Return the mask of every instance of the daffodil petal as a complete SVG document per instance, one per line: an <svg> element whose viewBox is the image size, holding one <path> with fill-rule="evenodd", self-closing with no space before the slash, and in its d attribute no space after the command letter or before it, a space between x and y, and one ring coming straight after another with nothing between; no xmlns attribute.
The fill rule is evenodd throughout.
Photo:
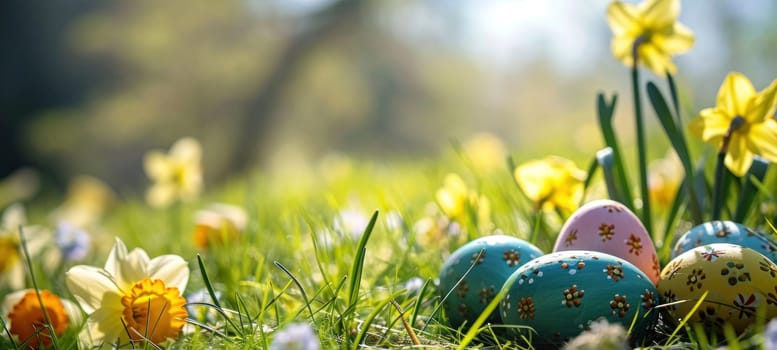
<svg viewBox="0 0 777 350"><path fill-rule="evenodd" d="M627 37L616 37L612 39L611 47L612 53L615 58L620 61L628 67L633 67L633 60L632 51L634 42L631 38Z"/></svg>
<svg viewBox="0 0 777 350"><path fill-rule="evenodd" d="M17 231L18 227L26 224L26 216L24 207L20 203L15 203L7 208L3 213L2 220L2 227L8 230Z"/></svg>
<svg viewBox="0 0 777 350"><path fill-rule="evenodd" d="M20 290L9 294L4 297L2 302L2 306L0 308L0 316L5 317L23 297L30 289L23 289L25 290Z"/></svg>
<svg viewBox="0 0 777 350"><path fill-rule="evenodd" d="M158 183L153 185L148 190L146 194L146 199L149 204L153 207L160 208L168 206L174 202L176 197L176 190L174 185L166 183Z"/></svg>
<svg viewBox="0 0 777 350"><path fill-rule="evenodd" d="M188 281L190 273L187 262L177 255L162 255L151 260L148 266L148 276L152 279L160 279L169 287L177 287L181 295L185 291Z"/></svg>
<svg viewBox="0 0 777 350"><path fill-rule="evenodd" d="M753 152L767 159L772 162L777 162L777 120L771 118L766 121L752 126L751 127L748 134L748 145Z"/></svg>
<svg viewBox="0 0 777 350"><path fill-rule="evenodd" d="M104 308L106 303L110 304L115 303L118 299L120 304L120 292L118 288L107 272L103 269L90 266L80 265L72 267L65 275L65 282L68 289L74 296L86 313L91 313L96 310Z"/></svg>
<svg viewBox="0 0 777 350"><path fill-rule="evenodd" d="M652 42L649 42L644 44L640 45L639 49L638 58L644 66L659 76L664 76L668 72L673 73L677 70L671 60L671 56L662 50L663 49Z"/></svg>
<svg viewBox="0 0 777 350"><path fill-rule="evenodd" d="M680 5L679 0L652 0L641 3L638 8L642 16L641 17L646 25L652 28L660 28L673 25L672 24L676 21L680 11Z"/></svg>
<svg viewBox="0 0 777 350"><path fill-rule="evenodd" d="M717 98L717 107L730 116L731 119L736 116L740 116L744 117L747 111L748 101L757 93L749 79L740 73L733 72L728 74L721 85Z"/></svg>
<svg viewBox="0 0 777 350"><path fill-rule="evenodd" d="M42 227L38 226L28 226L23 228L24 232L28 250L31 256L36 256L40 254L51 242L52 237L51 233Z"/></svg>
<svg viewBox="0 0 777 350"><path fill-rule="evenodd" d="M136 248L128 253L125 258L118 265L121 269L114 275L118 281L124 282L119 286L130 286L143 279L148 276L148 267L150 259L146 252L142 249Z"/></svg>
<svg viewBox="0 0 777 350"><path fill-rule="evenodd" d="M119 238L116 238L114 246L109 255L105 265L105 270L111 274L120 289L128 289L135 283L147 277L148 276L147 267L150 260L148 255L144 250L137 248L128 253L126 246Z"/></svg>
<svg viewBox="0 0 777 350"><path fill-rule="evenodd" d="M25 269L22 263L18 262L9 268L11 269L7 270L5 274L7 278L6 283L12 290L16 290L24 288L25 284Z"/></svg>
<svg viewBox="0 0 777 350"><path fill-rule="evenodd" d="M608 6L607 13L607 21L614 35L618 36L640 30L637 26L639 22L639 16L636 6L618 1L614 1Z"/></svg>
<svg viewBox="0 0 777 350"><path fill-rule="evenodd" d="M651 39L656 45L660 47L668 54L672 55L686 52L692 48L695 42L694 34L685 26L679 23L675 23L675 24L671 31L665 34L654 34Z"/></svg>
<svg viewBox="0 0 777 350"><path fill-rule="evenodd" d="M172 166L168 156L158 151L149 151L144 158L144 168L149 177L157 181L165 181L173 176Z"/></svg>
<svg viewBox="0 0 777 350"><path fill-rule="evenodd" d="M551 185L547 179L553 175L553 171L549 167L547 163L540 160L533 160L520 165L515 171L515 178L517 183L527 197L534 202L540 202L545 200L550 195L551 189Z"/></svg>
<svg viewBox="0 0 777 350"><path fill-rule="evenodd" d="M170 155L174 158L182 160L186 162L194 162L199 163L201 156L201 147L198 141L190 137L186 137L179 140L174 143L170 150Z"/></svg>
<svg viewBox="0 0 777 350"><path fill-rule="evenodd" d="M731 122L731 118L726 115L715 108L708 108L701 111L699 116L695 118L689 123L688 128L690 132L698 136L704 141L718 147L719 143L730 127Z"/></svg>
<svg viewBox="0 0 777 350"><path fill-rule="evenodd" d="M60 299L62 303L65 310L66 315L67 315L70 326L74 327L78 327L82 324L83 320L83 314L81 310L76 303L66 299Z"/></svg>
<svg viewBox="0 0 777 350"><path fill-rule="evenodd" d="M747 114L744 116L749 123L758 123L764 120L774 120L775 110L777 107L777 79L771 83L771 85L756 95L748 109Z"/></svg>
<svg viewBox="0 0 777 350"><path fill-rule="evenodd" d="M82 339L86 338L87 341L92 345L102 344L102 348L109 348L119 340L125 332L124 326L122 323L122 310L106 309L99 309L90 315L87 328L84 330L88 334L82 334Z"/></svg>
<svg viewBox="0 0 777 350"><path fill-rule="evenodd" d="M728 148L728 151L724 162L728 169L734 174L739 177L743 176L749 169L753 160L753 154L747 147L747 139L735 134L731 138Z"/></svg>

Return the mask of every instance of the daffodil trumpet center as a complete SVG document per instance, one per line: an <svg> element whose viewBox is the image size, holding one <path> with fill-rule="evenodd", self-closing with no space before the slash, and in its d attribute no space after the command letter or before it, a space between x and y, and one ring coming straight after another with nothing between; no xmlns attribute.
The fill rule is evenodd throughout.
<svg viewBox="0 0 777 350"><path fill-rule="evenodd" d="M732 119L728 129L722 140L721 148L720 149L719 154L723 154L727 153L729 144L733 133L745 126L746 122L745 118L741 116L737 116Z"/></svg>
<svg viewBox="0 0 777 350"><path fill-rule="evenodd" d="M123 321L131 341L136 342L150 341L155 344L159 344L171 338L177 338L184 324L187 313L185 306L186 301L180 294L179 290L174 287L167 288L162 280L146 278L135 284L127 294L122 297L121 302L123 306Z"/></svg>

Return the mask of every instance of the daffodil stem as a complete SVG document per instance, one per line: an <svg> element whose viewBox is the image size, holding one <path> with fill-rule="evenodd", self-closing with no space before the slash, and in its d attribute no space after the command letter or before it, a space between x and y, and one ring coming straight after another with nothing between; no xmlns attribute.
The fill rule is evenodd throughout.
<svg viewBox="0 0 777 350"><path fill-rule="evenodd" d="M34 289L46 323L45 326L47 328L52 341L51 344L53 349L58 349L57 335L56 334L47 309L44 304L42 296L36 280L33 266L24 232L23 227L19 225L19 232L21 244L25 257Z"/></svg>
<svg viewBox="0 0 777 350"><path fill-rule="evenodd" d="M543 216L544 214L542 210L540 205L534 212L533 217L534 221L534 225L529 242L532 244L536 244L539 234L540 230L542 229L543 223Z"/></svg>
<svg viewBox="0 0 777 350"><path fill-rule="evenodd" d="M714 179L713 207L711 220L719 220L722 212L724 194L726 178L724 162L726 153L722 151L718 153Z"/></svg>
<svg viewBox="0 0 777 350"><path fill-rule="evenodd" d="M725 194L728 187L728 177L726 176L725 159L733 133L743 126L745 122L744 117L738 116L731 120L729 127L721 142L721 146L718 153L715 174L714 184L713 203L712 220L719 220L722 211Z"/></svg>
<svg viewBox="0 0 777 350"><path fill-rule="evenodd" d="M632 84L635 114L635 119L637 146L638 166L639 175L640 191L642 202L642 220L647 232L652 232L651 206L648 189L647 168L647 152L643 116L642 117L641 99L639 85L639 72L637 62L637 56L635 53L634 58L634 65L632 68Z"/></svg>

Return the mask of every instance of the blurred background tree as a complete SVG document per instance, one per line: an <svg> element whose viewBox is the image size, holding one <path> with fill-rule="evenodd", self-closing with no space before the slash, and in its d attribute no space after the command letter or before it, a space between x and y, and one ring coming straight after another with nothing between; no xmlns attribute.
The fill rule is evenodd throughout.
<svg viewBox="0 0 777 350"><path fill-rule="evenodd" d="M34 166L59 183L80 173L95 175L115 186L136 188L146 183L141 167L143 153L151 148L166 148L181 136L192 136L203 142L207 183L214 183L257 167L280 171L289 163L308 162L335 151L367 158L430 157L449 146L450 139L462 139L483 130L500 136L519 157L528 159L554 153L588 160L601 145L594 115L594 98L597 91L627 91L627 71L609 55L609 32L604 17L607 1L580 2L565 0L543 2L494 0L483 1L237 0L188 0L112 2L12 0L0 4L0 148L0 179L21 166ZM681 18L697 34L697 44L691 53L678 58L679 80L688 101L686 119L714 100L717 86L729 70L743 71L759 89L777 76L773 62L777 49L776 6L769 0L746 2L724 0L713 2L684 2ZM630 123L629 110L619 110L621 123Z"/></svg>

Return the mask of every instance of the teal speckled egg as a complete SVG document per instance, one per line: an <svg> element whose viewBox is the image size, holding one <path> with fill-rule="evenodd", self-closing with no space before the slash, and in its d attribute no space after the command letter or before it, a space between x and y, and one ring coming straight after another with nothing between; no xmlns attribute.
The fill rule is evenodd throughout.
<svg viewBox="0 0 777 350"><path fill-rule="evenodd" d="M523 264L544 254L536 247L525 241L515 237L504 235L493 235L479 238L468 243L456 250L443 265L439 278L439 291L450 327L457 328L464 324L471 324L480 315L487 305L495 296L509 276ZM500 323L498 312L493 312L488 321L494 323Z"/></svg>
<svg viewBox="0 0 777 350"><path fill-rule="evenodd" d="M646 274L624 259L600 252L574 250L553 253L528 262L513 273L506 283L511 283L509 291L500 303L500 314L504 324L531 327L534 331L521 327L515 327L516 340L531 339L537 348L556 347L585 330L594 320L605 319L611 323L621 323L627 330L635 319L632 336L637 343L655 323L658 313L652 308L659 302L656 288Z"/></svg>
<svg viewBox="0 0 777 350"><path fill-rule="evenodd" d="M673 249L671 258L673 259L685 252L701 246L717 243L725 243L738 245L752 249L770 259L772 262L777 263L777 242L768 234L756 231L741 224L730 221L711 221L696 226L685 233L679 238Z"/></svg>

